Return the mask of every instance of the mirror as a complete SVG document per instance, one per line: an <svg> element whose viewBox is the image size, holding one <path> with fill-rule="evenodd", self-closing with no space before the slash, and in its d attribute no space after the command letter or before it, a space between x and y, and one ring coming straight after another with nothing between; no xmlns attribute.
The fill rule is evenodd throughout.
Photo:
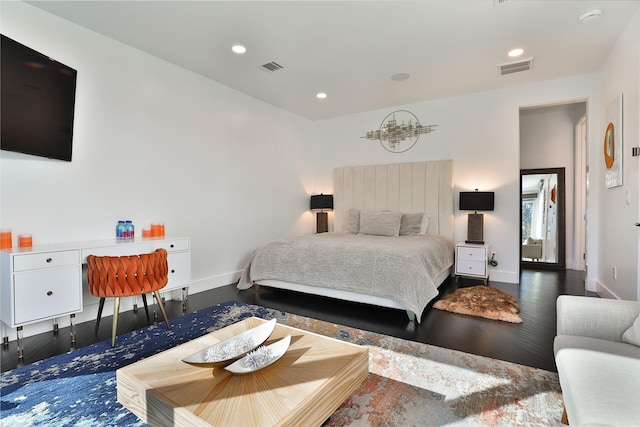
<svg viewBox="0 0 640 427"><path fill-rule="evenodd" d="M546 169L535 169L521 170L521 240L521 263L526 266L535 267L542 267L565 268L565 205L564 168L548 168Z"/></svg>

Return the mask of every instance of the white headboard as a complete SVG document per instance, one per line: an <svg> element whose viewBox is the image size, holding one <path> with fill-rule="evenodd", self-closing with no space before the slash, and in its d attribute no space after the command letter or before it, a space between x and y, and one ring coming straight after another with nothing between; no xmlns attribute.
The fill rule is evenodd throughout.
<svg viewBox="0 0 640 427"><path fill-rule="evenodd" d="M333 176L334 188L334 227L336 231L346 230L346 216L351 208L366 210L390 210L408 213L425 212L429 217L429 225L427 233L447 236L453 240L454 235L453 212L454 207L453 164L452 160L422 162L335 168Z"/></svg>

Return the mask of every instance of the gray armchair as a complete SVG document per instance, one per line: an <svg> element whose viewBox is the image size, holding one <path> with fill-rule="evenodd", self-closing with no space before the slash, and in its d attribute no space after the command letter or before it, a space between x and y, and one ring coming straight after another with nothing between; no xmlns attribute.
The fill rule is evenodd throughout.
<svg viewBox="0 0 640 427"><path fill-rule="evenodd" d="M538 260L542 257L542 239L536 239L529 237L522 246L522 257L531 259Z"/></svg>
<svg viewBox="0 0 640 427"><path fill-rule="evenodd" d="M554 351L565 408L565 417L571 425L640 425L640 347L623 341L623 333L632 326L635 320L640 314L640 302L564 295L557 299L557 335L554 341Z"/></svg>

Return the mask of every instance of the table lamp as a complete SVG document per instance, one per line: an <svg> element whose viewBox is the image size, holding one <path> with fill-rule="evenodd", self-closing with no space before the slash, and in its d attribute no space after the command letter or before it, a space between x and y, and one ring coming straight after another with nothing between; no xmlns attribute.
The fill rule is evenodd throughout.
<svg viewBox="0 0 640 427"><path fill-rule="evenodd" d="M483 237L483 214L480 214L476 211L490 211L494 210L494 192L479 192L477 189L472 192L460 192L459 205L459 210L470 210L476 212L468 214L468 222L467 239L464 243L479 244L484 244Z"/></svg>
<svg viewBox="0 0 640 427"><path fill-rule="evenodd" d="M310 210L314 210L318 211L316 215L317 221L317 225L316 229L317 233L328 232L328 214L324 210L333 210L333 195L325 195L321 193L320 195L312 195L310 199Z"/></svg>

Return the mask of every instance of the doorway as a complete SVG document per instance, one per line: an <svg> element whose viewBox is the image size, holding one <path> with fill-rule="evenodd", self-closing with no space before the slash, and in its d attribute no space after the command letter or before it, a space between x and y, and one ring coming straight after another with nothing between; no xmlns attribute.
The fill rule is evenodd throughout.
<svg viewBox="0 0 640 427"><path fill-rule="evenodd" d="M565 232L560 237L557 249L558 263L543 263L535 259L527 258L519 264L521 268L535 268L540 267L585 270L586 229L587 155L587 143L588 101L584 99L544 105L534 105L520 108L519 113L520 137L520 170L526 170L563 168L565 177L563 185L564 190L556 195L564 205L558 215L563 215L563 225ZM520 246L529 237L534 236L521 235ZM564 250L564 255L560 257L560 250Z"/></svg>
<svg viewBox="0 0 640 427"><path fill-rule="evenodd" d="M523 169L520 173L520 190L521 200L520 221L521 225L520 238L520 260L523 268L551 268L564 269L566 265L566 211L565 168L542 168L540 169Z"/></svg>

